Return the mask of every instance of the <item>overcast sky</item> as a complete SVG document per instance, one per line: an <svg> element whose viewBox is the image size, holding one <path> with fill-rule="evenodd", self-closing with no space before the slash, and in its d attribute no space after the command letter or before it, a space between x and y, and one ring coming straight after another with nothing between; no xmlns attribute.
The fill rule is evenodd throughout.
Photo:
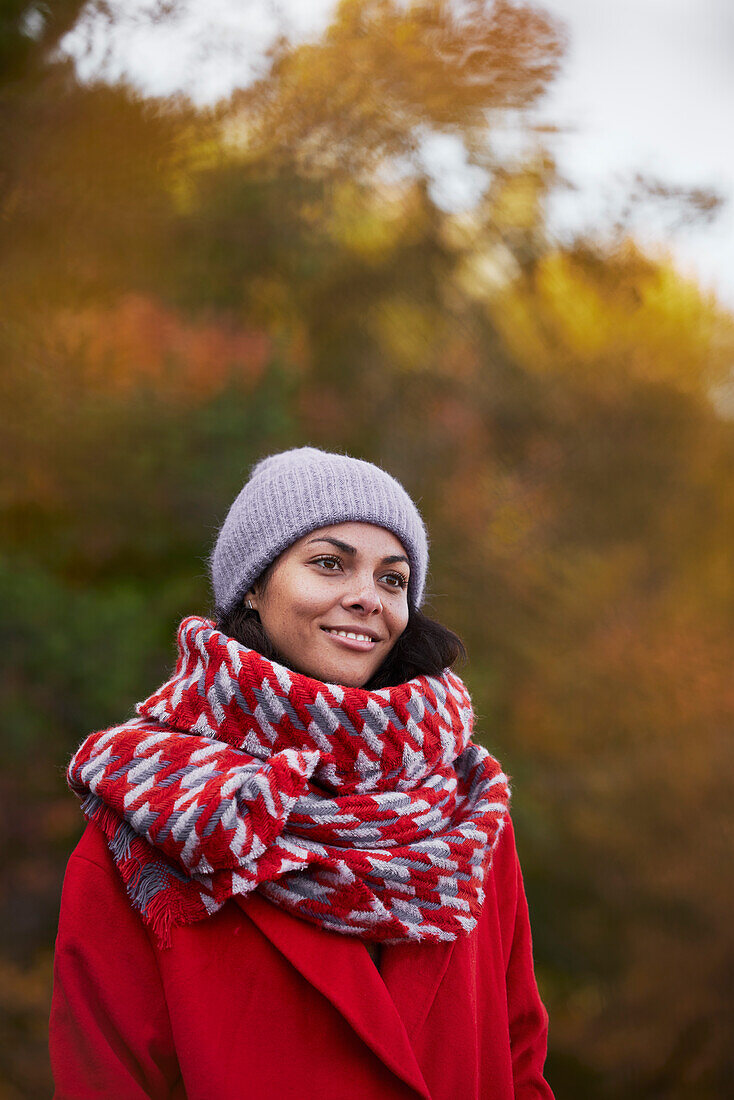
<svg viewBox="0 0 734 1100"><path fill-rule="evenodd" d="M712 225L678 230L671 239L663 228L640 227L639 232L650 246L667 238L680 269L717 294L722 303L734 309L734 36L734 0L547 0L540 6L566 23L570 40L562 72L536 114L570 131L552 144L560 170L578 186L578 191L560 194L550 209L551 226L559 230L594 223L613 189L637 171L686 187L713 187L729 200ZM91 38L93 48L79 64L81 76L98 72L106 52L108 77L124 74L144 90L159 95L183 89L196 103L210 103L249 82L264 66L264 51L284 24L293 39L316 35L325 29L335 0L192 0L177 5L177 15L155 26L148 16L154 0L118 0L122 18L112 37L106 28ZM438 200L454 209L471 201L475 184L446 144L438 143L430 155ZM80 55L79 38L67 37L68 51Z"/></svg>

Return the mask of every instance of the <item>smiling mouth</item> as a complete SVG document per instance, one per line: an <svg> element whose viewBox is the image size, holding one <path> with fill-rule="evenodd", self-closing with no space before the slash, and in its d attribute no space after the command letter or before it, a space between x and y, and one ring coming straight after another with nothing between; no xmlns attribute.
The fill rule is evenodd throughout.
<svg viewBox="0 0 734 1100"><path fill-rule="evenodd" d="M371 650L377 643L378 639L374 639L369 635L360 632L326 628L322 626L322 630L337 641L350 648L365 651Z"/></svg>

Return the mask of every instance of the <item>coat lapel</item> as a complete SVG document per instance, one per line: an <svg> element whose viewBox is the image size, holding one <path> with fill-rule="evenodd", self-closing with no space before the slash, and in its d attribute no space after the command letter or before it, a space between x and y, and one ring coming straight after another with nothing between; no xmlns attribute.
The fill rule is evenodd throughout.
<svg viewBox="0 0 734 1100"><path fill-rule="evenodd" d="M410 1040L414 1041L426 1020L452 956L455 940L444 943L412 943L389 945L383 950L381 966L382 978L403 1021Z"/></svg>
<svg viewBox="0 0 734 1100"><path fill-rule="evenodd" d="M324 930L283 911L254 891L247 896L234 899L269 940L319 992L325 995L385 1065L426 1100L431 1098L409 1038L425 1019L448 962L450 945L388 945L383 949L381 966L385 980L378 972L363 943L355 938ZM425 950L434 953L433 960L422 957Z"/></svg>

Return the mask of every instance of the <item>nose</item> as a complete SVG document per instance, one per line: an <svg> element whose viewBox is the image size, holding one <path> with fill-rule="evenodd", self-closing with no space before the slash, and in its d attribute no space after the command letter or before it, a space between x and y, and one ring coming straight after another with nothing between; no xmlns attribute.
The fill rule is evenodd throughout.
<svg viewBox="0 0 734 1100"><path fill-rule="evenodd" d="M359 609L369 614L382 611L382 603L380 594L375 585L374 578L367 578L355 579L355 584L344 597L342 603L345 608Z"/></svg>

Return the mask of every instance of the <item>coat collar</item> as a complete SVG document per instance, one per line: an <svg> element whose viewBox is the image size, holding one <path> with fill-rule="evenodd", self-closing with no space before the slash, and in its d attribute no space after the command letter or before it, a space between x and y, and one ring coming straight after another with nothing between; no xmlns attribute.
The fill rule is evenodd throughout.
<svg viewBox="0 0 734 1100"><path fill-rule="evenodd" d="M257 892L235 900L267 938L317 990L326 996L357 1033L388 1068L426 1100L431 1099L411 1042L425 1021L449 962L454 943L385 945L382 952L381 973L377 969L360 939L319 928L280 909Z"/></svg>

